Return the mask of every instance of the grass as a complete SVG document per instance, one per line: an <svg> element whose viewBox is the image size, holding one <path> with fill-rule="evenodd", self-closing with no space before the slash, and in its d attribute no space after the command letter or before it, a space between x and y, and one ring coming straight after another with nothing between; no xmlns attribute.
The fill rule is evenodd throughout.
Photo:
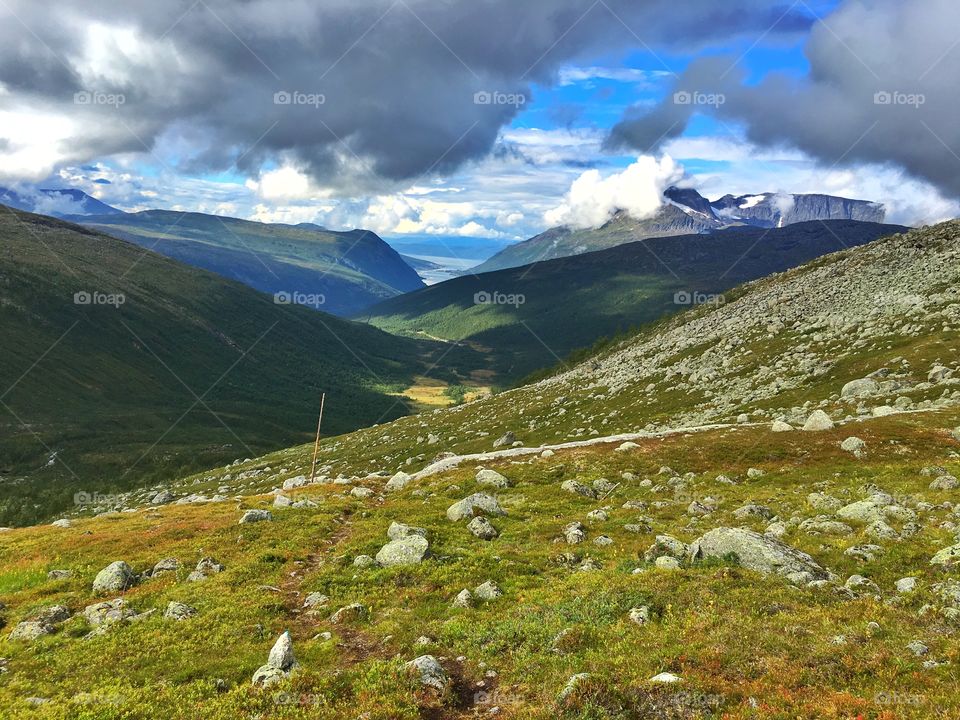
<svg viewBox="0 0 960 720"><path fill-rule="evenodd" d="M0 676L0 703L12 717L58 718L243 717L314 718L471 718L497 704L506 719L653 717L654 708L680 707L679 717L772 718L953 718L960 712L960 700L950 679L960 658L957 629L936 612L918 613L923 604L937 604L930 586L948 577L927 564L933 553L953 541L940 524L949 517L950 491L930 491L919 469L934 463L960 473L956 444L941 430L960 423L957 412L883 418L856 428L871 452L859 462L837 448L849 431L774 436L766 428L741 428L647 441L630 454L605 446L559 452L554 458L485 463L509 477L513 486L499 495L507 517L494 519L502 537L486 544L443 516L447 505L480 488L471 465L428 480L395 494L358 501L333 484L288 493L320 503L314 508L274 510L275 522L237 526L242 507L268 507L270 495L200 506L171 506L80 521L71 528L27 527L0 535L1 588L8 627L55 601L79 610L96 599L88 591L94 574L111 560L124 559L139 571L170 555L180 558L184 570L142 583L124 595L137 610L162 609L170 599L188 603L200 612L182 624L163 621L158 615L87 640L83 621L69 621L54 635L31 644L0 640L10 671ZM656 534L672 534L687 542L714 526L738 524L731 511L748 501L768 504L782 517L816 515L804 498L824 484L845 503L861 497L868 482L896 495L930 502L922 531L866 565L843 553L845 547L866 540L859 525L853 538L811 536L794 529L785 538L843 578L857 572L876 581L889 601L896 579L911 574L920 579L918 592L897 602L842 598L832 590L796 590L783 581L717 561L669 573L651 569L641 559ZM413 568L356 569L353 557L377 553L394 519L428 528L434 557ZM302 670L278 689L254 690L248 681L278 635L289 628ZM455 684L442 696L420 689L403 670L403 662L426 652L439 656ZM604 476L621 483L609 498L599 503L559 491L563 479L593 480ZM652 491L639 485L665 465L695 475L684 495ZM502 588L504 597L464 610L449 607L455 594L490 579ZM589 540L604 532L615 540L611 546L555 544L561 528L573 519L587 522ZM183 578L201 556L223 561L228 570L199 584ZM370 607L369 620L331 626L328 613L354 601ZM716 515L694 522L683 512L690 498L707 495L721 501ZM928 670L904 646L917 638L931 646L931 657L951 664ZM331 605L315 617L299 610L306 592L327 593ZM596 559L601 570L575 573L561 558L567 551ZM563 704L556 697L572 674L589 671L591 680ZM685 678L679 689L653 686L648 678L668 670ZM631 607L650 605L655 620L642 628L626 619ZM651 518L651 533L633 534L622 528L642 514ZM627 499L667 502L641 512L620 507ZM602 505L610 507L609 521L588 521L585 513ZM68 580L45 580L53 567L74 570ZM28 712L23 697L48 697L52 701ZM719 473L740 479L737 485L717 485ZM748 467L764 469L764 477L746 480ZM290 463L285 476L306 469ZM620 479L628 469L637 480Z"/></svg>

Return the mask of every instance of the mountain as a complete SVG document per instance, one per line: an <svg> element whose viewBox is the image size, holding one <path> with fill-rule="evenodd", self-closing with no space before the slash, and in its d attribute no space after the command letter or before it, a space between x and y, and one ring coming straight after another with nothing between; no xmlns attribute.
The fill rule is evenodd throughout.
<svg viewBox="0 0 960 720"><path fill-rule="evenodd" d="M283 305L239 283L187 266L86 227L0 207L0 325L3 335L3 361L0 366L0 523L22 523L67 505L75 491L108 493L144 484L148 480L256 454L312 436L320 391L329 393L323 432L340 433L406 413L408 403L396 395L415 382L414 377L448 349L444 346L394 337L368 326L351 323L311 309Z"/></svg>
<svg viewBox="0 0 960 720"><path fill-rule="evenodd" d="M205 214L151 210L132 214L87 217L82 219L83 224L193 266L208 270L278 297L281 301L309 305L340 316L351 315L380 300L425 287L417 272L402 260L400 255L374 233L363 230L336 232L311 224L291 225L262 223Z"/></svg>
<svg viewBox="0 0 960 720"><path fill-rule="evenodd" d="M960 460L960 222L883 239L741 287L723 306L704 306L670 319L553 378L476 402L323 440L318 481L306 482L315 448L310 443L112 499L55 526L15 529L0 535L5 667L0 703L12 718L121 717L462 718L492 715L531 719L958 717L955 631L960 609L956 497ZM272 684L262 690L250 681L266 674Z"/></svg>
<svg viewBox="0 0 960 720"><path fill-rule="evenodd" d="M878 223L884 223L885 213L882 205L865 201L852 200L824 195L785 195L768 193L737 198L728 195L712 203L693 189L671 187L664 192L664 204L651 218L639 220L621 211L601 227L594 229L554 228L523 242L510 246L471 271L481 273L604 249L625 243L646 239L691 233L709 233L743 224L768 228L815 220L853 220Z"/></svg>
<svg viewBox="0 0 960 720"><path fill-rule="evenodd" d="M62 218L72 218L90 215L123 215L123 211L106 204L77 189L41 189L26 191L18 191L0 187L0 204L28 212L50 215Z"/></svg>
<svg viewBox="0 0 960 720"><path fill-rule="evenodd" d="M780 229L741 227L720 230L715 233L651 239L616 246L609 249L536 263L530 266L464 276L380 303L359 317L389 332L411 336L438 337L488 349L492 371L501 382L516 380L606 336L650 323L745 282L794 267L826 254L857 246L906 229L900 226L850 221L820 221L794 224Z"/></svg>

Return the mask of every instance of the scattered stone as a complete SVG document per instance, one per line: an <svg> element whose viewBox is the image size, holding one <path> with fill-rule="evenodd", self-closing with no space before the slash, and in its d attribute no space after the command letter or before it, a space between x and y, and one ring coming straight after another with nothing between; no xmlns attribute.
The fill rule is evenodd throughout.
<svg viewBox="0 0 960 720"><path fill-rule="evenodd" d="M376 564L377 562L374 558L366 554L361 554L354 558L353 565L355 568L362 569L368 568Z"/></svg>
<svg viewBox="0 0 960 720"><path fill-rule="evenodd" d="M673 684L682 682L682 678L672 673L664 672L650 678L649 682L659 684Z"/></svg>
<svg viewBox="0 0 960 720"><path fill-rule="evenodd" d="M835 426L831 418L822 410L815 410L810 416L803 427L804 432L820 432L834 429Z"/></svg>
<svg viewBox="0 0 960 720"><path fill-rule="evenodd" d="M851 575L843 586L858 595L869 595L880 596L881 592L878 586L872 580L860 575Z"/></svg>
<svg viewBox="0 0 960 720"><path fill-rule="evenodd" d="M365 487L355 487L350 490L350 495L355 498L360 499L365 499L370 497L375 494L373 490Z"/></svg>
<svg viewBox="0 0 960 720"><path fill-rule="evenodd" d="M845 555L856 559L863 562L874 562L884 551L882 547L874 544L862 544L848 548L844 553Z"/></svg>
<svg viewBox="0 0 960 720"><path fill-rule="evenodd" d="M421 563L429 555L429 543L426 538L419 535L411 535L390 542L381 548L376 557L376 562L383 567L409 566Z"/></svg>
<svg viewBox="0 0 960 720"><path fill-rule="evenodd" d="M277 508L285 508L293 506L293 500L285 495L279 494L274 498L273 506Z"/></svg>
<svg viewBox="0 0 960 720"><path fill-rule="evenodd" d="M845 398L863 398L878 394L880 391L880 384L875 380L869 378L865 378L848 382L841 390L841 396Z"/></svg>
<svg viewBox="0 0 960 720"><path fill-rule="evenodd" d="M769 520L774 517L774 513L767 507L751 503L734 511L733 516L740 520L745 520L753 518L757 518L765 520Z"/></svg>
<svg viewBox="0 0 960 720"><path fill-rule="evenodd" d="M462 608L470 608L473 604L473 596L469 589L463 589L456 597L452 603L453 607Z"/></svg>
<svg viewBox="0 0 960 720"><path fill-rule="evenodd" d="M658 557L667 556L677 559L685 558L689 552L689 546L681 541L669 535L657 535L654 544L645 552L644 559L649 562L654 562Z"/></svg>
<svg viewBox="0 0 960 720"><path fill-rule="evenodd" d="M805 520L799 526L800 530L809 534L816 535L849 536L853 534L853 528L846 524L833 519L830 516L821 515Z"/></svg>
<svg viewBox="0 0 960 720"><path fill-rule="evenodd" d="M387 535L390 540L397 540L413 536L427 537L427 531L425 528L412 526L396 522L392 522L387 531Z"/></svg>
<svg viewBox="0 0 960 720"><path fill-rule="evenodd" d="M173 494L168 490L165 489L158 492L151 498L150 503L152 505L163 505L171 503L175 499Z"/></svg>
<svg viewBox="0 0 960 720"><path fill-rule="evenodd" d="M176 572L181 566L180 561L176 558L165 558L157 562L153 567L151 571L151 578L169 572Z"/></svg>
<svg viewBox="0 0 960 720"><path fill-rule="evenodd" d="M642 606L640 607L631 609L628 614L628 617L630 621L638 625L644 625L651 621L651 614L649 606Z"/></svg>
<svg viewBox="0 0 960 720"><path fill-rule="evenodd" d="M343 607L336 611L330 618L330 622L334 624L338 624L365 619L369 616L369 610L364 605L357 603Z"/></svg>
<svg viewBox="0 0 960 720"><path fill-rule="evenodd" d="M921 657L929 653L929 647L919 640L914 640L907 644L906 648L914 655L918 657Z"/></svg>
<svg viewBox="0 0 960 720"><path fill-rule="evenodd" d="M640 445L632 441L628 441L621 444L616 450L618 452L626 452L640 448Z"/></svg>
<svg viewBox="0 0 960 720"><path fill-rule="evenodd" d="M606 522L609 518L608 513L603 509L599 509L591 511L587 515L587 519L593 522Z"/></svg>
<svg viewBox="0 0 960 720"><path fill-rule="evenodd" d="M855 436L852 436L843 441L840 446L843 451L853 454L857 459L864 457L866 448L866 442L860 438Z"/></svg>
<svg viewBox="0 0 960 720"><path fill-rule="evenodd" d="M908 594L915 591L918 581L916 577L905 577L896 581L895 586L898 593L903 594Z"/></svg>
<svg viewBox="0 0 960 720"><path fill-rule="evenodd" d="M473 597L483 601L490 601L501 597L503 594L499 587L493 581L488 581L473 589Z"/></svg>
<svg viewBox="0 0 960 720"><path fill-rule="evenodd" d="M253 675L252 684L259 687L269 687L279 682L290 675L298 667L293 651L292 639L288 631L280 636L269 653L267 663L259 668Z"/></svg>
<svg viewBox="0 0 960 720"><path fill-rule="evenodd" d="M194 571L190 573L186 579L189 582L195 582L204 580L211 575L219 573L225 570L225 566L214 559L210 557L205 557L199 561Z"/></svg>
<svg viewBox="0 0 960 720"><path fill-rule="evenodd" d="M499 535L498 531L490 522L487 518L479 516L471 520L467 527L470 532L479 539L488 541L496 539Z"/></svg>
<svg viewBox="0 0 960 720"><path fill-rule="evenodd" d="M93 583L92 589L95 594L101 594L125 591L136 584L137 578L131 567L125 561L117 561L112 563L98 573Z"/></svg>
<svg viewBox="0 0 960 720"><path fill-rule="evenodd" d="M113 600L104 602L96 603L86 607L83 612L84 616L89 623L94 626L108 626L124 620L129 620L137 615L136 611L129 607L123 598L118 598Z"/></svg>
<svg viewBox="0 0 960 720"><path fill-rule="evenodd" d="M579 673L570 677L567 683L558 695L557 702L561 704L565 703L569 697L579 690L591 677L590 673Z"/></svg>
<svg viewBox="0 0 960 720"><path fill-rule="evenodd" d="M483 514L495 516L501 516L506 515L496 498L484 493L476 493L450 506L446 512L448 519L455 522L470 519L477 515Z"/></svg>
<svg viewBox="0 0 960 720"><path fill-rule="evenodd" d="M929 490L953 490L960 487L960 482L955 476L949 475L943 475L934 480L929 486Z"/></svg>
<svg viewBox="0 0 960 720"><path fill-rule="evenodd" d="M940 565L951 567L960 564L960 544L957 544L943 549L936 553L929 564Z"/></svg>
<svg viewBox="0 0 960 720"><path fill-rule="evenodd" d="M775 433L781 433L790 432L795 429L790 425L785 422L779 420L772 423L771 431Z"/></svg>
<svg viewBox="0 0 960 720"><path fill-rule="evenodd" d="M260 509L250 509L245 511L238 524L248 524L273 520L272 514L269 511Z"/></svg>
<svg viewBox="0 0 960 720"><path fill-rule="evenodd" d="M822 580L830 579L831 574L820 566L812 557L775 539L749 530L737 528L715 528L693 542L690 547L689 556L692 561L710 557L723 558L732 554L736 556L743 567L763 573L786 575L796 572L809 572L815 579Z"/></svg>
<svg viewBox="0 0 960 720"><path fill-rule="evenodd" d="M679 570L681 566L680 561L670 556L662 556L657 558L654 562L655 567L662 570L666 570L670 571L675 570Z"/></svg>
<svg viewBox="0 0 960 720"><path fill-rule="evenodd" d="M70 528L72 525L71 521L67 518L63 518L55 521L51 523L51 526L61 528Z"/></svg>
<svg viewBox="0 0 960 720"><path fill-rule="evenodd" d="M412 476L402 471L400 471L393 475L385 486L385 491L390 492L394 492L402 490L413 480Z"/></svg>
<svg viewBox="0 0 960 720"><path fill-rule="evenodd" d="M13 630L9 635L9 639L22 641L31 642L41 637L54 633L55 629L52 624L38 621L25 621L17 624Z"/></svg>
<svg viewBox="0 0 960 720"><path fill-rule="evenodd" d="M418 675L419 682L424 686L432 688L442 693L448 686L450 681L443 668L435 657L430 655L423 655L407 663L406 667Z"/></svg>
<svg viewBox="0 0 960 720"><path fill-rule="evenodd" d="M180 621L185 620L197 614L197 609L183 603L170 601L164 613L163 618L167 620Z"/></svg>
<svg viewBox="0 0 960 720"><path fill-rule="evenodd" d="M329 597L319 592L311 592L306 597L303 604L304 608L312 609L326 605L329 601Z"/></svg>
<svg viewBox="0 0 960 720"><path fill-rule="evenodd" d="M567 544L579 544L585 541L586 537L586 528L580 521L575 521L565 526L562 532Z"/></svg>
<svg viewBox="0 0 960 720"><path fill-rule="evenodd" d="M613 544L613 540L608 536L604 535L600 535L593 540L593 543L598 546L605 547Z"/></svg>
<svg viewBox="0 0 960 720"><path fill-rule="evenodd" d="M72 577L73 573L71 570L61 569L50 570L47 574L47 578L50 580L57 580L66 579Z"/></svg>
<svg viewBox="0 0 960 720"><path fill-rule="evenodd" d="M506 477L495 471L487 469L479 469L475 478L477 483L499 489L504 489L509 487L509 482Z"/></svg>
<svg viewBox="0 0 960 720"><path fill-rule="evenodd" d="M512 446L517 440L516 435L511 431L506 432L506 433L493 443L493 447L495 448Z"/></svg>
<svg viewBox="0 0 960 720"><path fill-rule="evenodd" d="M560 490L592 499L597 499L597 494L592 488L577 481L572 479L562 482Z"/></svg>

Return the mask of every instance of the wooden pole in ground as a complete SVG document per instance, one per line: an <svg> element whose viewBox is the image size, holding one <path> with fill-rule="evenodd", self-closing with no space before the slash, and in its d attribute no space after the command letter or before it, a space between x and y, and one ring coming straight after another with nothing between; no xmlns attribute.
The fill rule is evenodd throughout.
<svg viewBox="0 0 960 720"><path fill-rule="evenodd" d="M310 477L310 482L314 481L319 448L321 427L325 400L325 393L322 393L320 408L315 445Z"/></svg>

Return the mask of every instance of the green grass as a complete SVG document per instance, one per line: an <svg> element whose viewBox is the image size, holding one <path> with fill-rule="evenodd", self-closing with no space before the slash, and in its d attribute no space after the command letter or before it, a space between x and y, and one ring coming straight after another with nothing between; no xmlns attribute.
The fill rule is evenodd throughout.
<svg viewBox="0 0 960 720"><path fill-rule="evenodd" d="M877 419L857 429L872 452L859 462L837 448L847 429L820 434L773 435L765 428L742 428L648 441L631 453L614 453L611 446L559 452L554 458L484 463L510 477L513 487L498 494L508 516L493 520L502 537L486 544L443 516L447 505L479 489L471 466L429 479L396 494L361 501L344 494L344 486L322 485L289 493L319 501L318 508L274 510L275 522L237 527L240 510L234 502L201 506L174 506L77 522L73 529L27 528L0 535L0 563L24 580L0 592L8 627L55 601L79 610L95 600L88 589L95 572L112 559L125 559L140 571L166 556L180 557L185 570L143 583L125 594L135 609L163 608L172 599L197 607L197 617L174 625L156 616L85 641L86 624L70 620L54 635L29 645L0 639L0 655L9 657L9 672L0 676L0 703L14 717L59 718L243 717L312 718L461 718L485 713L492 698L505 718L526 720L648 717L654 708L679 703L689 717L762 718L955 718L960 701L951 679L960 656L955 627L937 612L917 613L924 604L938 605L930 586L950 576L927 565L932 553L953 541L940 524L949 517L950 491L930 491L919 469L934 463L960 473L959 446L941 430L960 423L960 412ZM804 499L826 480L830 493L847 502L862 497L866 483L932 504L919 535L887 547L877 561L865 565L842 552L851 544L868 541L859 525L851 538L815 537L793 529L785 539L844 578L856 572L872 578L891 599L895 580L907 574L921 579L918 592L898 602L844 599L832 590L796 590L784 581L716 561L669 573L650 569L641 558L656 534L670 533L688 542L711 527L736 524L732 510L749 501L767 504L782 517L815 515ZM354 569L353 557L377 552L393 519L428 528L434 557L413 568ZM248 683L278 634L289 628L302 670L278 689L254 690ZM722 502L716 514L692 525L684 510L689 499L641 487L664 465L695 475L687 490L691 497L714 496ZM402 663L426 652L440 657L455 684L444 696L423 690L403 671ZM622 483L603 503L562 493L558 485L568 477L587 482L604 476ZM505 596L466 610L449 607L455 594L489 579L499 584ZM614 539L613 546L555 544L560 529L573 519L587 522L589 540L604 532ZM185 573L205 554L218 558L228 569L202 583L184 583ZM371 609L369 620L331 626L326 617L350 602L362 602ZM929 644L932 657L951 664L928 670L904 646L915 638ZM564 551L594 558L602 569L580 574L558 560ZM593 679L563 704L555 699L571 674L589 671ZM306 592L329 594L330 606L315 617L299 611ZM685 678L679 688L656 688L648 679L666 670ZM640 628L626 614L638 605L650 605L654 621ZM652 532L633 535L622 528L642 514L651 518ZM68 581L36 581L53 566L75 571ZM669 502L642 512L621 508L627 499ZM611 508L608 522L590 522L585 513L603 504ZM22 701L30 695L51 698L50 704L28 711ZM271 496L245 498L241 507L267 507ZM740 479L736 486L717 485L720 473ZM764 477L746 480L748 467L762 468ZM306 469L290 462L287 476ZM628 469L636 481L620 480Z"/></svg>

